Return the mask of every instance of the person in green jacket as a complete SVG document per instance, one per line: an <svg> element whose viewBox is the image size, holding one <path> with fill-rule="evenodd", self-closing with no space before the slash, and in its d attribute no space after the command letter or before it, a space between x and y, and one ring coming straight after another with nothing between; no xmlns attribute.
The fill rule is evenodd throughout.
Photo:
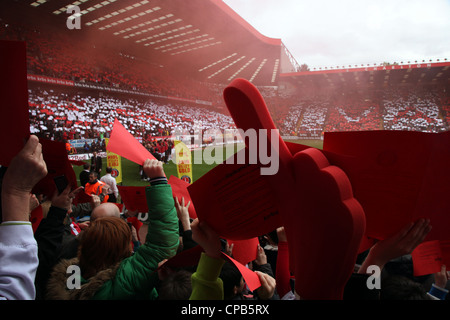
<svg viewBox="0 0 450 320"><path fill-rule="evenodd" d="M62 261L54 269L47 287L47 299L66 300L96 299L101 300L124 299L156 299L157 295L155 288L158 275L155 271L158 267L158 263L175 255L179 244L179 229L177 213L174 204L171 187L167 182L161 161L154 160L146 160L143 167L146 174L150 179L150 185L146 189L146 196L149 210L147 220L143 222L149 226L145 242L136 253L132 254L131 230L124 220L113 217L96 219L86 231L80 241L80 246L77 258Z"/></svg>

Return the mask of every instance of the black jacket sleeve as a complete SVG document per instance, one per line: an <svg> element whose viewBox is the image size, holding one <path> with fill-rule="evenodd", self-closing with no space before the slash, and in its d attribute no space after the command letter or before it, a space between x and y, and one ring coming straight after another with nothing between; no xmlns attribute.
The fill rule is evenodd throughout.
<svg viewBox="0 0 450 320"><path fill-rule="evenodd" d="M37 270L35 282L36 290L36 300L43 299L45 293L45 287L53 267L56 263L62 243L65 228L64 224L64 220L67 214L67 210L51 206L46 218L42 219L34 235L38 245L38 251L39 265Z"/></svg>

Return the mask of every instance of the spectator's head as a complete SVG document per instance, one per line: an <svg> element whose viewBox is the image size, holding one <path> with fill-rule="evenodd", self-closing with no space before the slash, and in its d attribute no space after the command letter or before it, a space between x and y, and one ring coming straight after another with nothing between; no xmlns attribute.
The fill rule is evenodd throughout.
<svg viewBox="0 0 450 320"><path fill-rule="evenodd" d="M432 300L422 285L406 277L398 275L391 275L382 280L381 285L380 296L380 300Z"/></svg>
<svg viewBox="0 0 450 320"><path fill-rule="evenodd" d="M160 286L158 290L158 300L188 300L192 292L191 279L192 273L186 270L181 269L173 273L168 276L162 281Z"/></svg>
<svg viewBox="0 0 450 320"><path fill-rule="evenodd" d="M93 210L91 214L90 221L92 222L97 219L99 218L108 217L115 217L120 218L120 211L116 204L110 203L102 203Z"/></svg>
<svg viewBox="0 0 450 320"><path fill-rule="evenodd" d="M108 166L106 169L106 173L107 173L111 174L112 172L112 167Z"/></svg>
<svg viewBox="0 0 450 320"><path fill-rule="evenodd" d="M84 163L83 168L85 170L89 170L90 168L91 167L89 163Z"/></svg>
<svg viewBox="0 0 450 320"><path fill-rule="evenodd" d="M124 259L130 256L132 251L132 237L131 230L128 224L122 219L114 217L102 217L94 220L87 229L83 230L83 235L80 239L80 244L78 252L78 257L83 277L87 279L93 276L102 270L112 267Z"/></svg>
<svg viewBox="0 0 450 320"><path fill-rule="evenodd" d="M98 178L98 173L93 171L91 173L90 171L89 178L89 183L95 183L95 182Z"/></svg>
<svg viewBox="0 0 450 320"><path fill-rule="evenodd" d="M224 300L231 300L235 296L243 292L245 283L241 274L237 268L233 265L227 261L226 261L222 268L221 272L219 277L222 279L224 291Z"/></svg>

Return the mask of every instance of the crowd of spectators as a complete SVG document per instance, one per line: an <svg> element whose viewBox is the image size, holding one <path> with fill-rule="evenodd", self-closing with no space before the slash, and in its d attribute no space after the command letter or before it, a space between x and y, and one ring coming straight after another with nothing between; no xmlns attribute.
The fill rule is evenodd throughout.
<svg viewBox="0 0 450 320"><path fill-rule="evenodd" d="M222 238L203 220L190 217L189 208L191 202L179 201L168 182L162 161L147 159L143 164L143 170L150 181L143 194L139 194L148 207L145 217L139 218L138 211L129 210L118 203L100 200L108 188L103 180L101 184L95 171L88 172L89 164L85 167L89 176L84 188L67 186L61 193L57 192L51 197L32 193L35 185L49 173L38 138L32 135L24 147L12 160L7 168L2 166L0 230L0 300L226 300L230 304L237 300L256 301L307 299L310 290L295 285L301 278L313 276L305 273L293 273L289 259L291 253L296 247L291 245L283 226L278 227L272 232L258 236L256 245L240 250L253 257L242 262L240 269L224 255L238 259L236 252L238 246ZM391 236L380 240L356 257L354 265L346 282L342 284L319 282L314 289L318 294L316 300L329 296L328 291L340 291L333 299L354 300L448 300L449 275L444 264L439 271L418 277L414 277L411 254L425 239L432 227L429 219L420 219L410 223ZM252 287L246 276L251 271L260 283ZM74 203L80 193L86 193L87 201ZM171 264L170 259L178 255L190 257ZM85 189L94 190L96 186L101 186L102 193L87 193ZM335 268L339 269L344 257L339 261L333 261ZM380 274L372 274L373 267L378 267ZM381 283L378 287L368 286L374 281ZM317 236L326 236L318 227ZM35 211L40 211L39 219L31 219L38 216Z"/></svg>
<svg viewBox="0 0 450 320"><path fill-rule="evenodd" d="M102 139L110 135L115 119L119 120L122 125L134 136L142 141L147 141L155 137L167 137L175 133L192 134L196 132L219 129L230 129L235 127L231 117L204 107L198 107L181 104L176 104L139 98L127 98L109 95L93 96L87 94L71 93L64 91L59 91L29 88L29 108L31 132L39 136L45 136L52 139L59 140L86 139Z"/></svg>
<svg viewBox="0 0 450 320"><path fill-rule="evenodd" d="M384 128L388 130L407 130L429 132L437 132L445 130L445 123L440 112L439 97L433 92L425 91L427 92L411 92L405 93L393 92L387 95L383 103L385 112L383 116Z"/></svg>
<svg viewBox="0 0 450 320"><path fill-rule="evenodd" d="M88 84L131 90L159 95L178 97L186 99L208 101L215 100L215 94L208 86L190 79L185 79L178 74L174 75L164 66L126 52L114 50L104 45L99 45L99 39L95 39L85 35L81 37L71 34L27 26L23 24L11 23L0 19L0 39L27 41L27 66L29 74L39 75Z"/></svg>
<svg viewBox="0 0 450 320"><path fill-rule="evenodd" d="M335 98L299 101L297 105L290 108L289 112L284 115L284 120L281 129L282 134L286 135L304 137L320 137L323 132L344 131L389 130L399 130L429 132L441 132L450 129L449 114L449 98L441 96L436 90L408 89L399 90L387 89L377 93L377 98L366 99L359 97Z"/></svg>

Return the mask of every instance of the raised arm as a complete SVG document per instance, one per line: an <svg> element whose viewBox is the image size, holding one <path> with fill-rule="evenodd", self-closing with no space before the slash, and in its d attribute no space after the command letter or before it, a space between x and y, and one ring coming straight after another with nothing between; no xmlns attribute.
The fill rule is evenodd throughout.
<svg viewBox="0 0 450 320"><path fill-rule="evenodd" d="M388 238L380 241L373 245L369 252L369 253L358 272L359 273L367 273L367 270L370 265L376 265L382 270L385 264L391 260L411 253L425 238L427 234L431 231L430 221L425 219L420 219L415 222L407 223L399 232Z"/></svg>
<svg viewBox="0 0 450 320"><path fill-rule="evenodd" d="M193 240L199 244L203 249L200 260L198 264L196 272L191 276L192 286L192 292L189 300L224 300L223 282L219 277L222 268L225 261L222 259L220 238L207 224L196 219L192 222L191 227L193 234Z"/></svg>
<svg viewBox="0 0 450 320"><path fill-rule="evenodd" d="M47 173L47 167L43 158L41 145L37 136L31 136L23 148L10 163L2 182L2 212L3 222L0 226L0 295L1 299L16 300L35 299L36 293L34 283L36 272L38 265L37 245L29 219L30 205L30 194L33 188Z"/></svg>

